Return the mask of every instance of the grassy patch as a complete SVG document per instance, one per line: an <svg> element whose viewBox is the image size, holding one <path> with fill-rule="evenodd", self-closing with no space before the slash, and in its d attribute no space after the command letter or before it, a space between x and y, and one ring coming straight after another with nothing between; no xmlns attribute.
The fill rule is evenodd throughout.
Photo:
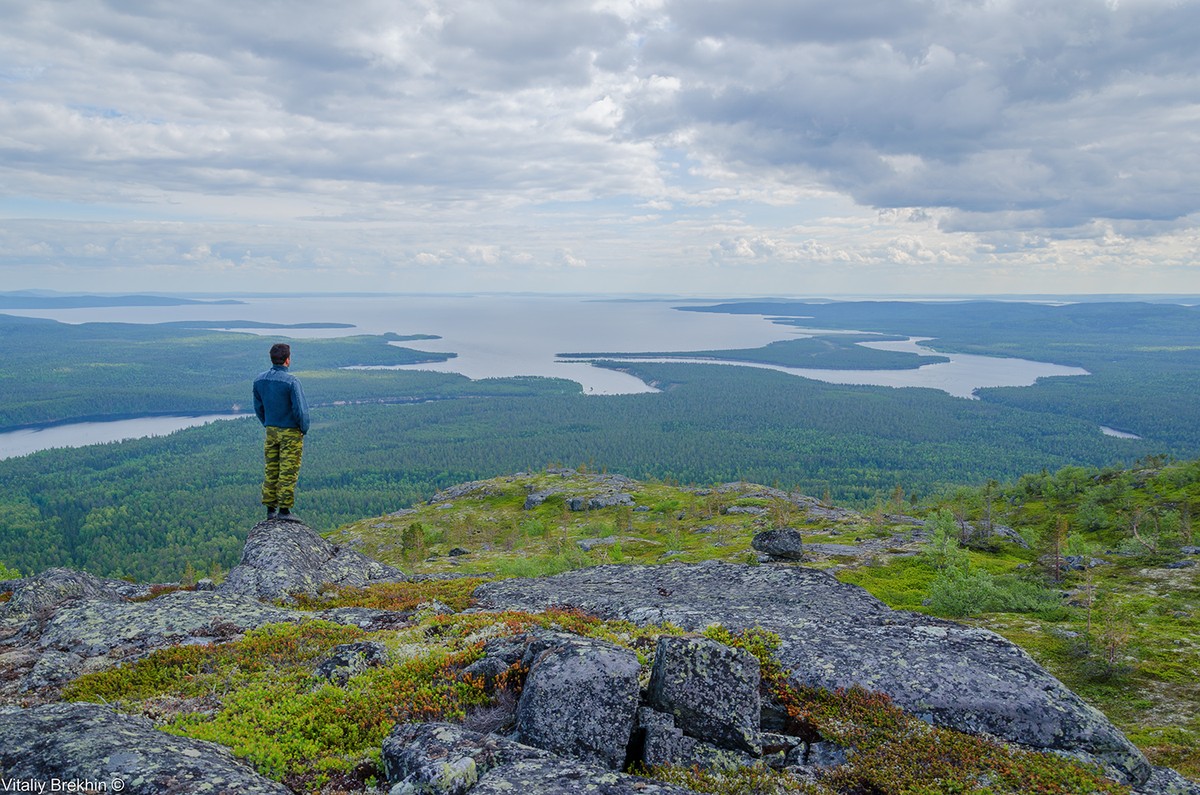
<svg viewBox="0 0 1200 795"><path fill-rule="evenodd" d="M892 795L929 795L933 793L977 793L981 795L1075 795L1079 793L1122 795L1130 789L1104 778L1098 769L1051 754L1018 750L993 740L933 726L905 713L884 695L859 689L835 692L793 685L774 655L779 639L763 630L734 634L715 626L706 633L711 638L754 654L761 662L764 686L784 708L798 735L832 742L854 749L847 763L831 770L813 788L777 789L765 791L817 793L888 793Z"/></svg>
<svg viewBox="0 0 1200 795"><path fill-rule="evenodd" d="M485 639L525 632L539 626L602 639L636 650L643 665L649 665L657 636L681 631L672 627L643 627L621 621L605 621L568 610L541 613L466 613L426 616L408 628L374 633L321 621L265 626L227 644L166 648L130 664L82 676L63 690L64 701L108 701L129 712L147 714L168 732L221 743L265 775L307 791L317 791L336 778L377 767L381 742L397 721L461 720L474 709L490 706L494 698L481 681L461 675L461 669L480 657ZM366 606L401 608L434 598L458 602L469 583L460 580L375 586L330 594L319 606ZM339 688L313 676L313 670L337 644L369 639L384 643L391 653L388 665L368 669Z"/></svg>
<svg viewBox="0 0 1200 795"><path fill-rule="evenodd" d="M401 611L413 610L420 606L437 600L456 611L468 608L472 604L471 594L485 579L481 578L464 577L460 578L379 584L364 588L334 588L315 598L303 596L297 597L297 606L303 609L317 610L341 607L362 607Z"/></svg>
<svg viewBox="0 0 1200 795"><path fill-rule="evenodd" d="M924 604L937 573L931 566L916 558L898 558L885 565L861 567L839 571L838 577L841 581L858 585L893 608L898 609L928 612L929 608Z"/></svg>

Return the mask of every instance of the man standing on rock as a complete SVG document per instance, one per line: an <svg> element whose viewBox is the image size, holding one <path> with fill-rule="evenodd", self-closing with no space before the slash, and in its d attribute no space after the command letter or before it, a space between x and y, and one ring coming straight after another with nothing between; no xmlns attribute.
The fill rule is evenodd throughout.
<svg viewBox="0 0 1200 795"><path fill-rule="evenodd" d="M267 431L264 450L265 470L262 492L262 502L267 508L267 520L278 518L285 521L300 521L291 512L301 460L304 437L308 430L310 421L307 403L300 383L297 378L288 372L291 352L289 344L277 343L270 348L272 368L258 375L253 384L253 396L256 415Z"/></svg>

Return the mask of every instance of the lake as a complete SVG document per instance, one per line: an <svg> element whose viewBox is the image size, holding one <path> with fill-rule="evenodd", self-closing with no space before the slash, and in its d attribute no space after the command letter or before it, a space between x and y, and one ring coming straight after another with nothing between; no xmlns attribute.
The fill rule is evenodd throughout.
<svg viewBox="0 0 1200 795"><path fill-rule="evenodd" d="M438 339L397 343L420 350L457 353L448 361L406 367L464 374L471 379L517 376L547 376L574 380L593 396L651 392L653 388L631 375L577 361L562 362L556 354L566 351L599 350L615 352L676 351L751 348L777 341L826 331L777 324L763 316L675 311L673 307L704 302L680 300L614 300L569 296L501 295L245 297L243 305L187 305L175 307L110 307L4 311L8 314L49 318L69 323L98 322L154 323L185 320L230 321L229 329L237 329L237 321L284 323L351 323L353 328L305 329L240 329L249 333L298 339L384 333L437 335ZM1082 369L1018 359L943 353L952 361L909 370L854 371L777 368L797 376L835 383L934 388L967 399L981 386L1027 386L1040 377L1086 375ZM54 446L66 446L90 433L87 443L165 433L222 417L156 417L0 433L0 458ZM928 353L916 338L903 342L862 343L872 347ZM294 367L303 370L303 344L294 347Z"/></svg>
<svg viewBox="0 0 1200 795"><path fill-rule="evenodd" d="M366 333L431 334L441 338L398 343L419 350L457 353L451 361L420 365L414 368L459 373L473 379L527 375L566 378L579 382L590 394L624 394L652 391L646 384L630 375L579 363L560 363L555 355L561 351L584 350L640 351L651 350L694 350L729 347L754 347L796 336L798 332L760 317L674 311L684 301L662 302L596 300L578 297L489 295L485 296L414 296L251 298L245 305L103 308L5 311L9 314L50 318L64 322L118 322L151 323L184 320L244 320L290 324L311 322L353 323L353 329L245 329L252 334L298 338L332 337ZM303 346L294 346L295 369L303 369Z"/></svg>
<svg viewBox="0 0 1200 795"><path fill-rule="evenodd" d="M113 442L136 438L165 435L182 429L220 420L233 419L251 415L241 414L216 414L197 416L159 416L100 422L73 423L41 428L22 429L0 434L0 460L20 456L47 449L69 447L79 447L91 444Z"/></svg>
<svg viewBox="0 0 1200 795"><path fill-rule="evenodd" d="M417 296L248 298L244 305L189 305L177 307L126 307L12 311L6 312L75 323L96 321L150 323L184 320L231 321L243 320L280 323L352 323L353 329L243 329L249 333L302 339L366 333L431 334L440 338L399 343L420 350L457 353L451 360L408 367L458 373L473 379L527 375L566 378L579 382L588 394L629 394L653 390L636 377L577 361L559 361L558 352L600 349L613 352L678 351L760 347L774 341L828 331L775 324L764 316L675 311L688 301L601 300L570 296L483 295L443 296ZM1027 386L1040 377L1085 375L1085 370L1020 359L946 354L952 362L903 371L785 370L797 375L835 383L928 387L966 398L980 386ZM921 340L867 343L871 347L929 353L918 347ZM294 351L296 369L303 369L303 346Z"/></svg>
<svg viewBox="0 0 1200 795"><path fill-rule="evenodd" d="M830 383L853 385L872 385L894 387L918 387L938 389L956 397L976 399L975 389L996 386L1030 386L1039 378L1089 375L1086 369L1020 359L937 352L951 361L923 365L915 369L861 370L799 368L768 364L715 359L661 358L615 359L621 361L683 362L755 367L777 371ZM920 344L929 338L912 338L902 341L863 342L859 344L869 348L929 355L934 352Z"/></svg>

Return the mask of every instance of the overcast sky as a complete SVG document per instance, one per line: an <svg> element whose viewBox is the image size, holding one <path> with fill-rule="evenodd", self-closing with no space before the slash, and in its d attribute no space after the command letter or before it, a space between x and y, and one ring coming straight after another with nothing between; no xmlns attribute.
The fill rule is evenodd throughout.
<svg viewBox="0 0 1200 795"><path fill-rule="evenodd" d="M1200 0L394 0L334 3L297 0L0 0L0 289L177 290L506 290L808 295L846 293L1057 292L1200 292Z"/></svg>

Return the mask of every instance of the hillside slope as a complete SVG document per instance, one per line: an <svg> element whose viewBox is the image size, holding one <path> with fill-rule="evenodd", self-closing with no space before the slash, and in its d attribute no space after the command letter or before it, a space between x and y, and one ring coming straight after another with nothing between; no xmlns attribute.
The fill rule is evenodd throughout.
<svg viewBox="0 0 1200 795"><path fill-rule="evenodd" d="M1200 793L1167 766L1196 777L1195 645L1187 634L1164 635L1196 617L1195 565L1190 544L1155 558L1100 553L1113 561L1046 583L1046 556L1024 546L1031 529L990 523L980 552L959 547L959 531L984 527L959 494L960 518L938 511L922 519L881 509L866 515L758 484L734 483L699 489L554 468L445 489L427 505L347 525L323 539L299 523L262 522L252 530L239 566L220 583L151 588L60 570L1 585L0 696L9 705L0 735L4 776L137 776L148 793L174 777L221 789L194 760L216 753L214 770L247 791L383 792L398 784L429 792L574 792L572 780L613 792L797 792L824 795L871 791L1013 793ZM1059 656L1069 641L1105 639L1099 608L1079 605L1079 590L1103 581L1131 589L1172 576L1171 626L1146 609L1143 623L1171 653L1166 667L1156 648L1122 646L1120 664L1099 672L1094 655ZM937 597L938 582L977 583L981 571L996 591L1025 600L955 623L925 614L963 605ZM1076 665L1082 694L1109 714L1107 719L1009 642L969 625L990 626L1018 640L1055 674ZM114 731L132 739L120 755L93 754ZM692 695L672 697L662 681L692 682ZM701 715L682 707L705 693L713 697ZM915 612L895 612L851 583ZM183 739L156 744L163 729Z"/></svg>

